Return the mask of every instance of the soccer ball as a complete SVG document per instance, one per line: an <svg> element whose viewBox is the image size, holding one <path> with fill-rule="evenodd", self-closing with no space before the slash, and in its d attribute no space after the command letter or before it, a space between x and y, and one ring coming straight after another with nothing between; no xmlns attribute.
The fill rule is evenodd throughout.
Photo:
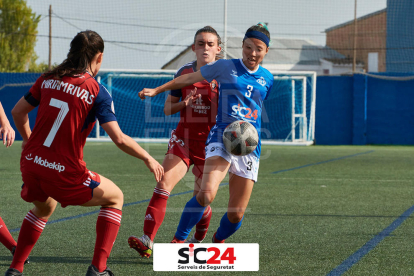
<svg viewBox="0 0 414 276"><path fill-rule="evenodd" d="M259 139L257 130L255 128L251 123L241 120L232 123L227 126L223 133L223 142L225 147L227 151L234 155L239 156L243 156L253 152L258 144Z"/></svg>

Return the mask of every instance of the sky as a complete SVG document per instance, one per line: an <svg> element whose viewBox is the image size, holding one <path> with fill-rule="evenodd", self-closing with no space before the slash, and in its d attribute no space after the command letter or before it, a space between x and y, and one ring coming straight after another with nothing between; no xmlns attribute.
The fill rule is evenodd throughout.
<svg viewBox="0 0 414 276"><path fill-rule="evenodd" d="M211 0L207 1L195 0L154 0L150 1L136 0L65 1L47 0L26 0L32 11L41 17L38 27L38 35L35 50L39 57L38 62L48 63L49 5L52 5L52 64L59 64L66 58L71 39L80 31L88 29L98 32L105 41L104 61L101 69L125 69L132 70L159 69L191 44L196 30L208 25L214 27L225 43L224 30L224 0ZM352 20L354 16L354 0L264 0L258 1L236 0L227 0L227 37L236 36L241 37L250 26L260 22L267 22L272 38L295 38L306 39L318 45L325 45L325 29ZM362 16L385 8L387 0L357 0L357 17Z"/></svg>

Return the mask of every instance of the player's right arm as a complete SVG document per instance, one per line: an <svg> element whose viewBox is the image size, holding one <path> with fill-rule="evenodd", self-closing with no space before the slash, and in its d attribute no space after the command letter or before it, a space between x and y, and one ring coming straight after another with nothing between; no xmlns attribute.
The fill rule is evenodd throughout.
<svg viewBox="0 0 414 276"><path fill-rule="evenodd" d="M17 103L11 111L14 123L15 123L16 128L22 137L23 141L22 146L22 150L30 137L31 133L31 131L29 123L28 113L33 110L36 106L31 105L23 96Z"/></svg>
<svg viewBox="0 0 414 276"><path fill-rule="evenodd" d="M164 170L162 166L146 151L141 147L129 136L124 134L118 125L117 121L111 121L101 125L106 132L117 146L119 148L126 153L139 159L143 160L148 168L154 175L157 182L161 181L164 174Z"/></svg>
<svg viewBox="0 0 414 276"><path fill-rule="evenodd" d="M146 97L153 97L163 92L170 90L176 90L193 84L204 80L206 79L202 76L200 71L196 72L182 75L160 86L153 89L148 88L144 88L143 90L139 92L139 96L142 100Z"/></svg>
<svg viewBox="0 0 414 276"><path fill-rule="evenodd" d="M15 132L11 126L8 120L1 103L0 104L0 140L3 139L3 145L7 145L5 146L7 147L11 146L15 138Z"/></svg>

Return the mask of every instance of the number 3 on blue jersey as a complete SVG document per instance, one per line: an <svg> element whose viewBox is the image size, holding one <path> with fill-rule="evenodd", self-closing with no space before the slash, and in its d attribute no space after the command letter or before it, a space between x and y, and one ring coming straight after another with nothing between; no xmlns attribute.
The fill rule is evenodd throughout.
<svg viewBox="0 0 414 276"><path fill-rule="evenodd" d="M251 85L247 85L247 90L248 90L245 94L246 97L251 97L251 94L253 90L253 86Z"/></svg>

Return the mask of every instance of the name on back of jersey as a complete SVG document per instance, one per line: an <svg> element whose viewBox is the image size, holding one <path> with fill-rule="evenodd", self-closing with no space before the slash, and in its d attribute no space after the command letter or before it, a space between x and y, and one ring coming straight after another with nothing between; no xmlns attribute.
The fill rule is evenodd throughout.
<svg viewBox="0 0 414 276"><path fill-rule="evenodd" d="M78 86L68 83L66 83L60 80L50 79L46 80L44 80L41 86L41 88L53 89L59 91L78 97L86 103L90 105L93 103L93 99L96 97L93 95L88 91Z"/></svg>

